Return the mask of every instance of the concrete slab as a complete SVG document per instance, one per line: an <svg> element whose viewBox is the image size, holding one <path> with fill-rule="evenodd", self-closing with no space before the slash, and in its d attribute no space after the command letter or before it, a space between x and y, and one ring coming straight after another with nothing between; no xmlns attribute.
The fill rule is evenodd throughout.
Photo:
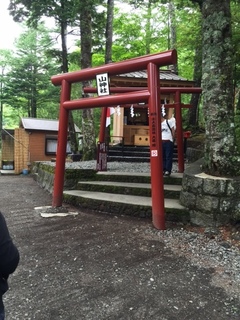
<svg viewBox="0 0 240 320"><path fill-rule="evenodd" d="M151 207L152 205L152 200L150 197L136 196L127 195L121 194L117 194L101 192L84 191L80 190L68 190L63 192L65 193L63 194L70 195L77 197L81 197L95 200L99 200L117 203L124 203L136 205L147 206ZM168 208L173 208L181 210L184 210L184 208L179 202L179 200L175 199L165 199L165 207Z"/></svg>

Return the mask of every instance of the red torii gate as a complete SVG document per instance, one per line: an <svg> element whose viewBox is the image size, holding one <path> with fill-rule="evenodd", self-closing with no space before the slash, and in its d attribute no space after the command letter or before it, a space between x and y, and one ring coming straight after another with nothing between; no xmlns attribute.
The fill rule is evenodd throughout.
<svg viewBox="0 0 240 320"><path fill-rule="evenodd" d="M174 93L175 95L175 103L171 104L166 104L165 107L170 108L175 108L176 122L177 143L178 149L178 172L183 173L184 171L184 154L183 149L184 151L183 141L182 118L181 108L188 108L193 107L189 104L181 104L181 94L200 93L202 92L202 89L198 87L161 87L160 90L161 94ZM136 91L147 90L147 87L110 87L111 93L123 93ZM105 141L105 132L106 116L107 108L103 108L101 116L101 121L99 139L100 143ZM96 93L98 89L91 87L85 87L84 90L85 93Z"/></svg>
<svg viewBox="0 0 240 320"><path fill-rule="evenodd" d="M159 67L176 64L177 60L177 54L176 50L170 50L165 52L154 54L115 63L108 64L98 67L85 69L78 71L52 76L51 80L54 85L61 86L59 122L58 143L53 194L52 207L58 207L62 206L63 198L64 176L68 128L68 118L70 110L89 108L105 107L114 105L132 103L147 102L149 106L150 149L151 178L152 200L152 221L155 228L165 230L165 220L163 178L162 150L161 146L160 113L161 100L160 97L160 90ZM109 76L129 72L141 71L139 70L147 70L148 75L147 86L147 90L97 97L71 100L71 84L94 79L98 74L107 73Z"/></svg>

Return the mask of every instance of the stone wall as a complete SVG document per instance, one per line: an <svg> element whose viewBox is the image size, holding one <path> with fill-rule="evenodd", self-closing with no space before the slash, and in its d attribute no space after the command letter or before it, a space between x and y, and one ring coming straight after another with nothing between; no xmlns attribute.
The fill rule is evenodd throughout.
<svg viewBox="0 0 240 320"><path fill-rule="evenodd" d="M191 223L200 226L219 226L228 223L240 221L240 198L239 194L240 182L240 177L232 178L228 178L212 176L203 173L201 169L203 161L202 158L189 166L185 171L183 175L182 186L182 190L180 194L180 200L181 204L188 208L190 212Z"/></svg>
<svg viewBox="0 0 240 320"><path fill-rule="evenodd" d="M187 147L186 153L186 157L189 162L194 162L203 157L203 150L195 148L189 147Z"/></svg>
<svg viewBox="0 0 240 320"><path fill-rule="evenodd" d="M55 163L38 161L32 164L31 173L33 177L38 183L40 186L51 193L53 192L54 179L55 171ZM64 176L64 190L68 190L76 188L79 181L86 180L90 180L95 178L96 174L96 170L88 169L65 169Z"/></svg>

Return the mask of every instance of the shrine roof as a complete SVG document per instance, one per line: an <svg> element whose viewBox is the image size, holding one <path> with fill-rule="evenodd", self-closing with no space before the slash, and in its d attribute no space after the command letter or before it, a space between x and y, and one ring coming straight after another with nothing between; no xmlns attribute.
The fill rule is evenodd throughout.
<svg viewBox="0 0 240 320"><path fill-rule="evenodd" d="M188 81L188 80L178 75L177 75L169 70L160 70L160 79L167 80L184 81ZM147 71L136 71L138 72L133 72L121 74L120 73L119 77L138 78L148 79L147 78Z"/></svg>
<svg viewBox="0 0 240 320"><path fill-rule="evenodd" d="M176 74L170 70L160 70L159 75L160 73L160 82L162 82L167 85L192 86L194 85L194 81L184 78ZM111 81L115 82L113 83L122 82L130 83L139 82L146 83L147 79L147 71L143 70L144 71L141 71L125 73L112 77L111 76Z"/></svg>
<svg viewBox="0 0 240 320"><path fill-rule="evenodd" d="M49 131L58 132L59 121L57 120L48 119L32 118L21 118L20 127L24 128L26 130L30 130ZM75 128L76 132L80 132L80 130L75 124Z"/></svg>

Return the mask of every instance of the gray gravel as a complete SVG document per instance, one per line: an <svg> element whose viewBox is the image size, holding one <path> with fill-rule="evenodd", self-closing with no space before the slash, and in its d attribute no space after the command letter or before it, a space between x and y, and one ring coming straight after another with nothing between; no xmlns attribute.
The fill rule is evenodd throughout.
<svg viewBox="0 0 240 320"><path fill-rule="evenodd" d="M134 163L134 162L130 163L126 162L108 162L107 165L107 170L110 171L114 172L118 171L119 172L137 172L146 173L150 172L150 163L146 162L138 163L139 162ZM92 160L90 161L70 162L66 162L66 168L73 169L96 169L96 160ZM173 168L172 172L177 172L177 163L173 163ZM50 162L51 165L55 166L55 162ZM48 163L49 165L49 162L45 162Z"/></svg>
<svg viewBox="0 0 240 320"><path fill-rule="evenodd" d="M180 256L183 256L189 260L192 265L205 268L212 268L214 271L214 276L212 279L212 284L225 290L232 299L236 298L240 300L240 251L238 247L232 243L230 239L227 241L223 239L222 235L217 229L211 228L206 228L203 234L198 232L192 232L188 231L183 228L178 229L171 229L163 231L160 231L152 229L146 230L149 235L155 234L159 240L164 242L165 246L170 249L176 254Z"/></svg>
<svg viewBox="0 0 240 320"><path fill-rule="evenodd" d="M206 268L212 268L214 271L214 276L212 279L213 285L223 288L231 298L240 300L240 229L234 229L235 242L230 238L226 241L223 237L221 232L216 228L206 228L203 233L200 233L200 229L195 232L188 231L185 227L178 226L177 228L170 228L164 231L161 231L151 228L146 229L147 236L152 237L154 236L164 243L166 248L171 249L176 255L183 256L188 259L190 264L194 266ZM136 163L114 162L109 162L107 165L108 171L131 172L150 172L150 163ZM96 161L84 161L78 162L66 163L66 167L69 168L96 169ZM177 165L175 162L173 166L173 171L177 172Z"/></svg>

